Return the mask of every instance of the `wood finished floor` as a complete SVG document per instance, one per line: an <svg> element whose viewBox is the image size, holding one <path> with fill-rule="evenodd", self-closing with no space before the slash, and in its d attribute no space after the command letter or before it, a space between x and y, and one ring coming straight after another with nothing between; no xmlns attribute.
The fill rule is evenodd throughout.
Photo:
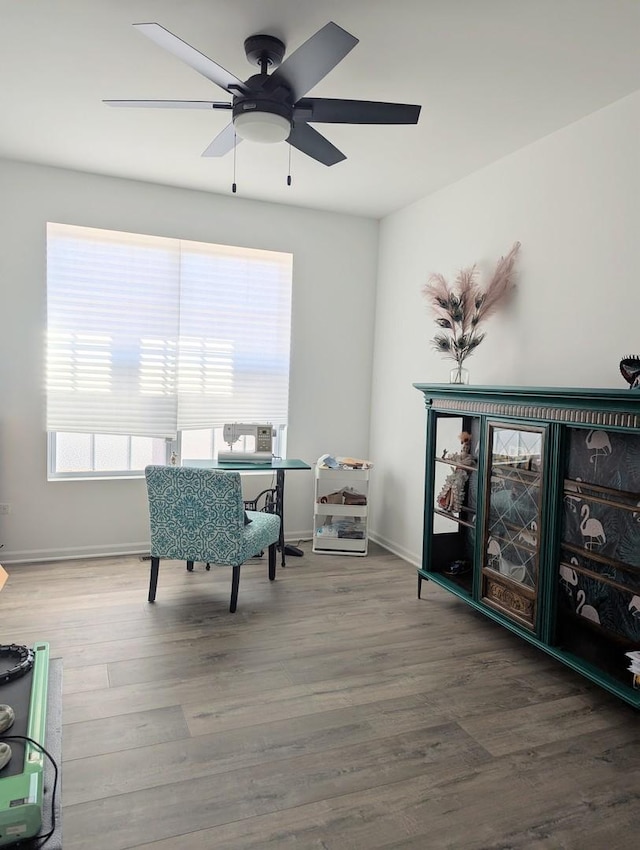
<svg viewBox="0 0 640 850"><path fill-rule="evenodd" d="M638 713L427 582L417 601L415 568L374 545L368 558L312 555L307 544L303 558L290 558L274 583L268 582L266 559L243 567L237 614L229 615L230 571L222 568L189 572L179 563L161 563L156 605L146 603L149 564L136 558L110 558L9 567L10 579L0 597L0 643L47 641L64 666L63 829L65 850L307 850L367 850L387 847L406 850L637 849L640 841L640 730Z"/></svg>

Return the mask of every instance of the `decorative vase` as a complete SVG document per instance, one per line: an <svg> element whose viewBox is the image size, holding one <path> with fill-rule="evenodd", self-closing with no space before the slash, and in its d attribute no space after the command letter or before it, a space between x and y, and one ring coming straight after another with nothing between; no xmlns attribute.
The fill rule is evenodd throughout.
<svg viewBox="0 0 640 850"><path fill-rule="evenodd" d="M469 373L467 369L462 366L462 362L459 362L450 372L450 383L461 384L469 384Z"/></svg>
<svg viewBox="0 0 640 850"><path fill-rule="evenodd" d="M627 355L620 362L620 372L628 383L630 389L635 389L640 390L640 355Z"/></svg>

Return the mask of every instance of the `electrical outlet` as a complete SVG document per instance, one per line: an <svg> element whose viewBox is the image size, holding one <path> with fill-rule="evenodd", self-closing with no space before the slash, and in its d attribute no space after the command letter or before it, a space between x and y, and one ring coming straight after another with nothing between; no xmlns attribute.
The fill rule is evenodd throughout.
<svg viewBox="0 0 640 850"><path fill-rule="evenodd" d="M11 505L8 503L0 503L0 515L7 515L11 513Z"/></svg>

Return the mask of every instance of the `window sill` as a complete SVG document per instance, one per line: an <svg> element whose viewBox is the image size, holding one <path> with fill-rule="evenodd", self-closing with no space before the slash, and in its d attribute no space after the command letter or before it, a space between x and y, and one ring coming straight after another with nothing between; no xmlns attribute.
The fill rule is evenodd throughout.
<svg viewBox="0 0 640 850"><path fill-rule="evenodd" d="M60 474L56 475L48 474L47 479L48 483L95 481L110 481L133 480L139 480L144 479L144 471L141 472L105 474L95 474L91 473L85 474Z"/></svg>

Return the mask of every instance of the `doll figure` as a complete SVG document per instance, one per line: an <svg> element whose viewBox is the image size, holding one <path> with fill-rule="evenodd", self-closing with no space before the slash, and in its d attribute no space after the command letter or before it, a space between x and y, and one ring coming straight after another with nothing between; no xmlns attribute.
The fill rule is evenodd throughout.
<svg viewBox="0 0 640 850"><path fill-rule="evenodd" d="M444 511L451 513L459 513L463 502L465 486L469 476L467 467L471 466L476 462L471 455L471 434L467 432L462 432L459 437L461 446L460 452L448 455L446 448L443 453L443 459L452 463L453 469L446 478L440 493L437 498L437 504ZM465 465L463 466L455 466L456 461Z"/></svg>

